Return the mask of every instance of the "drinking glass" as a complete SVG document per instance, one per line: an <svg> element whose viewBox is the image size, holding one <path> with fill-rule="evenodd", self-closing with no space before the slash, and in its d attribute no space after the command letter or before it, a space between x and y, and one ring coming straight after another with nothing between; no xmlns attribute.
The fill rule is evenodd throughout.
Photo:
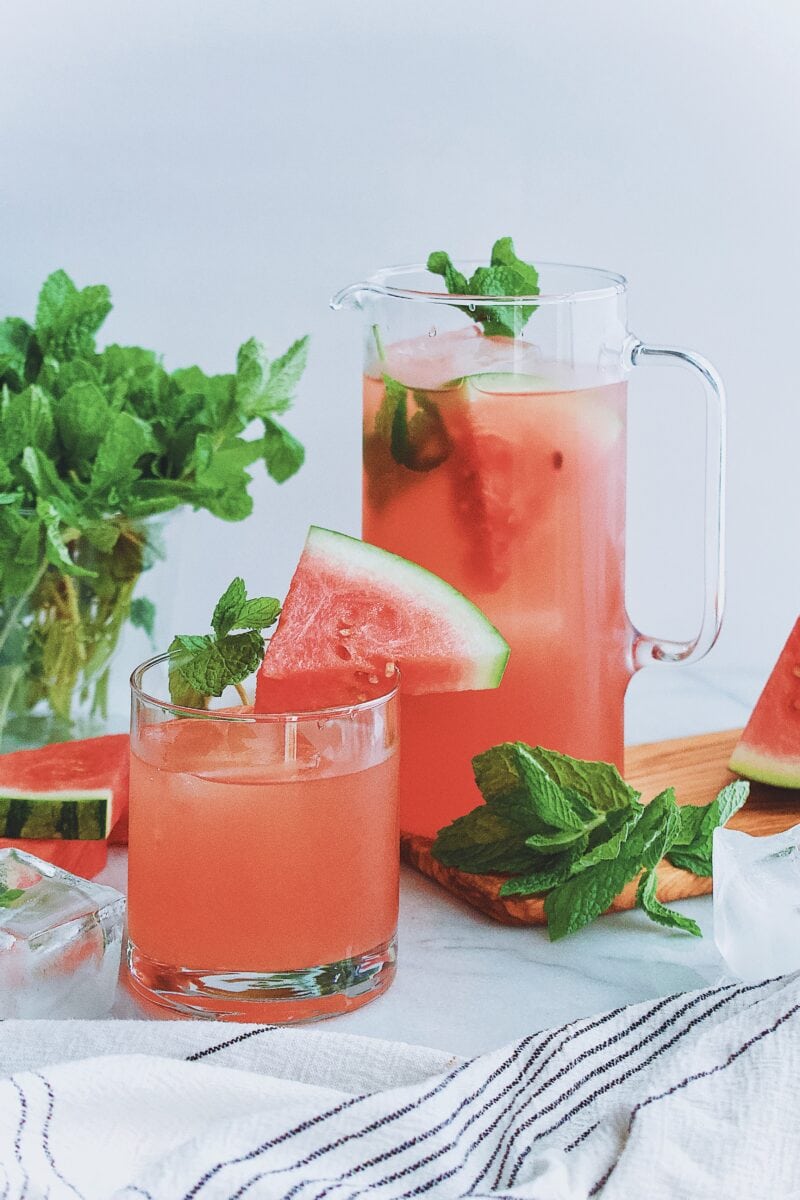
<svg viewBox="0 0 800 1200"><path fill-rule="evenodd" d="M722 550L724 403L722 384L714 368L696 352L644 343L627 329L627 283L621 275L592 268L542 262L537 296L492 298L443 293L441 279L420 266L388 268L336 295L333 308L351 307L362 313L364 358L363 536L366 540L422 564L471 597L512 646L506 675L497 691L404 697L400 824L412 833L431 834L476 804L470 759L494 744L519 739L584 758L623 764L623 699L632 672L647 664L693 662L709 651L720 629L723 593ZM666 640L639 632L628 618L625 598L626 390L632 369L656 358L693 368L705 388L706 405L705 603L700 629L689 641ZM468 278L477 263L455 264Z"/></svg>
<svg viewBox="0 0 800 1200"><path fill-rule="evenodd" d="M292 1022L334 1015L363 1005L389 987L395 971L398 898L397 774L399 727L396 683L377 699L346 707L309 712L262 714L223 698L218 709L187 709L169 702L169 654L143 663L132 675L128 961L133 989L153 1002L188 1014L247 1021Z"/></svg>

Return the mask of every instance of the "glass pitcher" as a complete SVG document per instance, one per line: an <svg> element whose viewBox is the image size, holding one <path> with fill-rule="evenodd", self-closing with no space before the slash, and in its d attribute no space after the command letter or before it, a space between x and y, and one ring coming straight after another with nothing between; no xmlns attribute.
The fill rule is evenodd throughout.
<svg viewBox="0 0 800 1200"><path fill-rule="evenodd" d="M499 689L402 698L401 825L407 831L429 835L477 804L471 757L499 742L517 740L623 766L624 694L632 672L649 663L695 661L707 653L719 633L722 608L722 512L724 480L724 393L713 366L694 352L644 343L629 332L626 319L626 280L602 269L540 263L539 295L507 298L456 296L436 290L441 281L421 266L388 268L334 296L331 306L356 308L364 317L363 538L426 566L472 598L512 646L508 666ZM651 357L668 358L696 369L704 383L706 399L705 603L700 630L690 642L667 641L644 635L632 626L625 603L626 389L631 369ZM468 276L477 264L457 263ZM514 336L496 334L499 327L516 330Z"/></svg>

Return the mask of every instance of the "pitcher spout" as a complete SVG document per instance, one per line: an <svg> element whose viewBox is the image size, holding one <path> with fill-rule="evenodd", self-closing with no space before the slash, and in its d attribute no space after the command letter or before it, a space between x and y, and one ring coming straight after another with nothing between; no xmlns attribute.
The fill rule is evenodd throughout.
<svg viewBox="0 0 800 1200"><path fill-rule="evenodd" d="M367 283L356 283L348 286L340 290L330 299L329 304L332 310L350 309L363 310L364 300L374 289Z"/></svg>

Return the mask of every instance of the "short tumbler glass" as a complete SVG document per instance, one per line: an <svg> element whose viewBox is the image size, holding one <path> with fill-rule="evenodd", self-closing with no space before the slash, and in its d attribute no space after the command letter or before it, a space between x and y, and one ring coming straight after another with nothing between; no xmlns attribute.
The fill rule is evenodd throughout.
<svg viewBox="0 0 800 1200"><path fill-rule="evenodd" d="M262 714L240 704L210 710L181 708L168 701L168 654L143 663L132 675L128 963L134 991L157 1004L188 1015L248 1021L291 1022L331 1016L359 1007L387 989L395 972L398 881L397 777L399 728L396 680L385 695L354 706L288 714Z"/></svg>

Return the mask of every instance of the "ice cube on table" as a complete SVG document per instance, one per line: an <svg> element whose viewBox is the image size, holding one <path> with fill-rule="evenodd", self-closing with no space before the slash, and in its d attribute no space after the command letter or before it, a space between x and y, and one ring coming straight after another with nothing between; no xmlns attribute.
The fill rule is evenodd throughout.
<svg viewBox="0 0 800 1200"><path fill-rule="evenodd" d="M124 896L112 888L87 881L18 849L1 849L0 854L0 1018L90 1018L105 1015L113 1004L120 964L125 904Z"/></svg>
<svg viewBox="0 0 800 1200"><path fill-rule="evenodd" d="M758 837L725 828L715 829L713 840L713 910L715 942L732 973L742 980L752 981L788 973L800 968L800 824L777 835Z"/></svg>

